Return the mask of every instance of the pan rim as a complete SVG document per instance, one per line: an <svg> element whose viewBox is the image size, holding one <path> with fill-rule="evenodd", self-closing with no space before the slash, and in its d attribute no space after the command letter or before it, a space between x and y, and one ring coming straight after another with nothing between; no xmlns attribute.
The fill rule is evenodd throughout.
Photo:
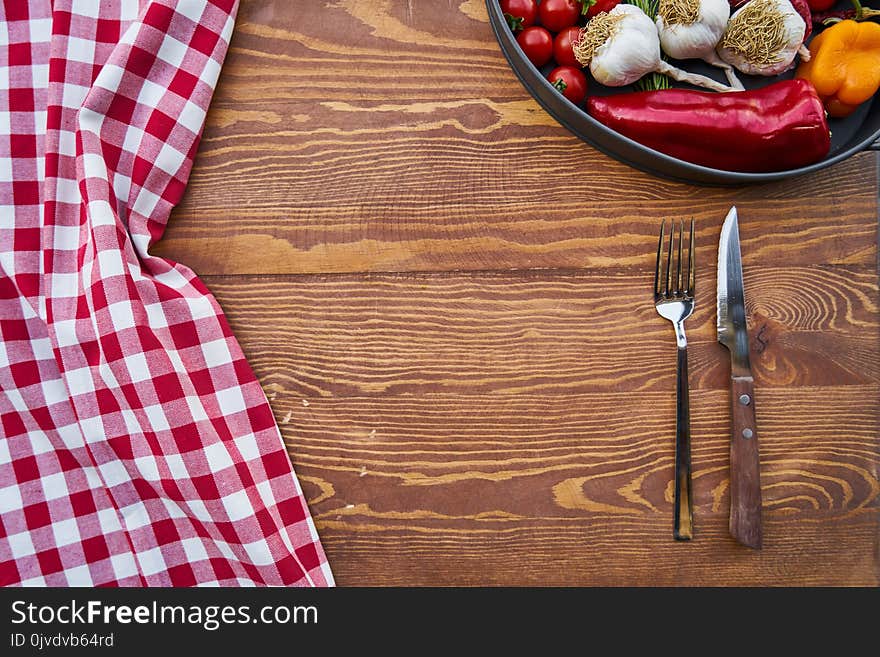
<svg viewBox="0 0 880 657"><path fill-rule="evenodd" d="M515 39L508 31L498 0L485 0L492 30L502 52L514 73L529 93L542 107L545 111L570 132L596 149L614 159L635 168L663 178L704 185L731 185L775 182L800 176L827 168L859 153L868 151L880 138L880 129L846 149L812 164L797 168L770 172L746 172L718 169L688 162L655 150L606 127L582 109L557 92L534 65L518 51ZM630 160L592 138L576 127L560 111L545 100L532 88L534 84L540 85L544 93L560 100L569 112L575 112L579 119L585 119L591 128L609 140L620 142L625 148L643 153L657 163L657 167ZM684 172L693 173L695 178L684 175L677 175L664 171L661 167L665 164ZM526 79L520 67L529 73L532 79Z"/></svg>

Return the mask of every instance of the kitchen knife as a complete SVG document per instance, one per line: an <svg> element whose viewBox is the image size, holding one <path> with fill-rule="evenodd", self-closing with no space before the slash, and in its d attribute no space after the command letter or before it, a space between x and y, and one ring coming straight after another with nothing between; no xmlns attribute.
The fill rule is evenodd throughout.
<svg viewBox="0 0 880 657"><path fill-rule="evenodd" d="M729 350L731 359L731 409L730 494L730 533L739 543L759 550L762 543L761 506L758 438L755 417L754 383L749 362L749 339L747 329L737 210L733 206L724 221L719 245L717 291L717 339Z"/></svg>

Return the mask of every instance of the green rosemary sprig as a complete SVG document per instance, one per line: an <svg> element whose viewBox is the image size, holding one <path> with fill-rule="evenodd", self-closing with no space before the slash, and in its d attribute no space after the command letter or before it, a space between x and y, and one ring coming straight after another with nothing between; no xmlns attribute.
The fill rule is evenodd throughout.
<svg viewBox="0 0 880 657"><path fill-rule="evenodd" d="M640 91L648 91L653 90L666 89L670 87L670 83L669 78L665 75L656 72L644 76L635 83L635 88ZM627 3L639 7L650 19L655 20L659 6L659 0L626 0Z"/></svg>

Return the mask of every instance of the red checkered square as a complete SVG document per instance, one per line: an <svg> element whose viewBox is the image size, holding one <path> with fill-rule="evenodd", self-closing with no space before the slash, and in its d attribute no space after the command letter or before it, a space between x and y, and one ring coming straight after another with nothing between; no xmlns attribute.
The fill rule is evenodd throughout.
<svg viewBox="0 0 880 657"><path fill-rule="evenodd" d="M229 42L237 3L233 0L168 0L95 2L82 0L0 0L0 71L10 83L0 90L0 120L12 128L0 137L0 531L0 583L27 585L331 585L332 577L267 401L215 301L190 269L151 256L147 249L163 234L171 209L183 194L209 100Z"/></svg>

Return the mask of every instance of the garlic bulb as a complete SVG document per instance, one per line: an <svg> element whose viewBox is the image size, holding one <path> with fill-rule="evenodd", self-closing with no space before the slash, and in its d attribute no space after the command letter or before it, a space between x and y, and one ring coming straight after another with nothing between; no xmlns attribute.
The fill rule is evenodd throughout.
<svg viewBox="0 0 880 657"><path fill-rule="evenodd" d="M777 75L789 69L801 47L806 29L804 20L788 0L752 0L734 13L718 46L718 55L725 61L744 73L767 76Z"/></svg>
<svg viewBox="0 0 880 657"><path fill-rule="evenodd" d="M743 88L732 67L718 56L715 49L725 31L730 15L730 5L728 0L660 0L655 20L662 49L667 54L676 59L701 59L712 65L723 69L732 87L742 90Z"/></svg>
<svg viewBox="0 0 880 657"><path fill-rule="evenodd" d="M627 85L652 72L663 73L677 80L719 91L734 90L708 77L690 73L674 67L661 59L659 38L655 24L639 7L627 4L618 4L609 12L599 13L588 22L574 48L574 55L582 66L588 66L593 77L601 84L614 87Z"/></svg>

